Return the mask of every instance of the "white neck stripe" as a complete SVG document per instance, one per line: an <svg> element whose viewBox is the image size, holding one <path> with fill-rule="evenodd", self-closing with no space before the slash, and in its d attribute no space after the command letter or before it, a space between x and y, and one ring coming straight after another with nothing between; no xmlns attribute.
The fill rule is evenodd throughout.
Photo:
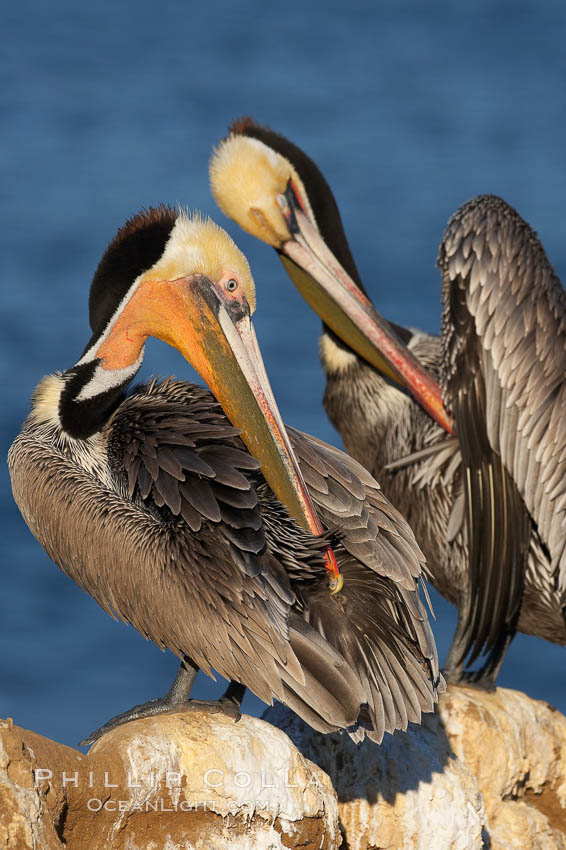
<svg viewBox="0 0 566 850"><path fill-rule="evenodd" d="M91 379L81 390L74 400L78 402L87 400L93 398L125 383L133 378L143 363L144 351L143 346L140 354L136 361L131 365L118 369L109 370L103 368L99 363Z"/></svg>

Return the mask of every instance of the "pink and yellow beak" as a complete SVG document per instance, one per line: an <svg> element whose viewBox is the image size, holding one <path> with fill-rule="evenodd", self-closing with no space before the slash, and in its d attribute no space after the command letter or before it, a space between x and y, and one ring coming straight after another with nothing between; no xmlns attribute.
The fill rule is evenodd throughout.
<svg viewBox="0 0 566 850"><path fill-rule="evenodd" d="M443 403L440 387L425 370L407 347L397 336L389 324L381 317L365 294L355 283L329 249L309 215L301 207L290 180L285 194L279 195L277 199L287 223L291 237L280 245L278 252L285 269L307 302L333 332L365 360L389 378L410 392L421 405L447 432L454 434L454 423Z"/></svg>

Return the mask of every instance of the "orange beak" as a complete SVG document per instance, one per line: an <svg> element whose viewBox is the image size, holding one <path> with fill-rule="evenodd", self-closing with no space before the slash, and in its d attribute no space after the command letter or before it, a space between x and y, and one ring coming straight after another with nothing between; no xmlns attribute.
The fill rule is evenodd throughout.
<svg viewBox="0 0 566 850"><path fill-rule="evenodd" d="M247 304L235 304L236 309L227 309L214 283L203 275L192 275L172 281L145 281L130 300L97 354L103 361L104 368L119 368L134 362L148 336L156 337L175 347L198 372L210 388L232 423L242 429L242 438L250 452L262 465L262 472L275 494L302 526L317 535L324 532L292 449L268 380ZM340 589L342 580L332 550L329 546L326 553L327 568L332 575L331 589L335 592Z"/></svg>
<svg viewBox="0 0 566 850"><path fill-rule="evenodd" d="M327 247L318 230L296 200L293 188L290 184L285 195L279 195L278 200L292 236L279 247L279 256L287 272L309 305L333 331L361 357L400 386L409 391L427 412L449 433L454 434L454 423L444 405L440 388L374 307Z"/></svg>

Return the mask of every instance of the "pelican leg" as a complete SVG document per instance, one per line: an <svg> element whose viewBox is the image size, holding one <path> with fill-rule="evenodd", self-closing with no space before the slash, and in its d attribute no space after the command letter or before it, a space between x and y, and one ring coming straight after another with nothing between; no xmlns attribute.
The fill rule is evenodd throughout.
<svg viewBox="0 0 566 850"><path fill-rule="evenodd" d="M451 646L445 663L443 666L441 671L447 685L454 684L458 684L462 682L463 670L463 665L455 663L453 659L454 653L452 653L452 648Z"/></svg>
<svg viewBox="0 0 566 850"><path fill-rule="evenodd" d="M171 687L166 695L135 706L127 711L112 718L93 732L87 738L80 742L79 746L90 746L103 735L117 727L133 720L154 716L161 714L187 710L196 710L227 713L233 716L236 721L240 719L240 705L246 690L245 686L232 680L219 700L202 700L190 699L190 695L199 667L186 655L181 664Z"/></svg>
<svg viewBox="0 0 566 850"><path fill-rule="evenodd" d="M90 746L100 737L115 728L129 721L165 713L181 710L189 705L189 699L193 684L199 669L189 657L185 656L180 666L173 683L167 694L163 697L157 698L135 706L127 711L112 718L93 732L87 738L80 742L79 746Z"/></svg>
<svg viewBox="0 0 566 850"><path fill-rule="evenodd" d="M220 700L225 700L230 701L240 706L246 691L246 686L233 680L232 679Z"/></svg>
<svg viewBox="0 0 566 850"><path fill-rule="evenodd" d="M442 672L447 684L455 684L462 683L463 671L466 652L465 649L466 643L464 634L467 623L467 592L463 593L464 598L459 600L458 609L458 620L457 625L448 653L445 664L443 665Z"/></svg>
<svg viewBox="0 0 566 850"><path fill-rule="evenodd" d="M202 700L194 699L190 700L190 708L196 710L201 710L213 712L222 712L233 716L236 723L241 718L240 707L246 690L246 686L234 680L231 680L223 695L217 700Z"/></svg>

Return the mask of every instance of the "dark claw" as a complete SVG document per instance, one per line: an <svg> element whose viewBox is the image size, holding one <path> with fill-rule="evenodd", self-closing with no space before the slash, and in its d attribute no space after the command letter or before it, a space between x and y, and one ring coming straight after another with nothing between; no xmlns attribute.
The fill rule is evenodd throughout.
<svg viewBox="0 0 566 850"><path fill-rule="evenodd" d="M189 710L195 710L213 713L223 713L232 717L236 723L241 719L240 704L223 696L217 700L204 700L192 699L188 707Z"/></svg>
<svg viewBox="0 0 566 850"><path fill-rule="evenodd" d="M460 678L460 684L468 686L472 686L490 693L495 692L496 688L495 678L489 675L484 675L483 670L477 671L464 671Z"/></svg>
<svg viewBox="0 0 566 850"><path fill-rule="evenodd" d="M463 671L461 667L451 668L447 667L442 670L443 675L446 681L447 685L459 685L475 687L490 693L496 691L496 674L487 673L483 668L476 671Z"/></svg>
<svg viewBox="0 0 566 850"><path fill-rule="evenodd" d="M100 727L91 733L89 737L81 741L79 746L90 746L103 735L121 725L133 720L157 715L180 710L182 706L173 704L166 698L157 698L136 706L127 711L112 718Z"/></svg>

